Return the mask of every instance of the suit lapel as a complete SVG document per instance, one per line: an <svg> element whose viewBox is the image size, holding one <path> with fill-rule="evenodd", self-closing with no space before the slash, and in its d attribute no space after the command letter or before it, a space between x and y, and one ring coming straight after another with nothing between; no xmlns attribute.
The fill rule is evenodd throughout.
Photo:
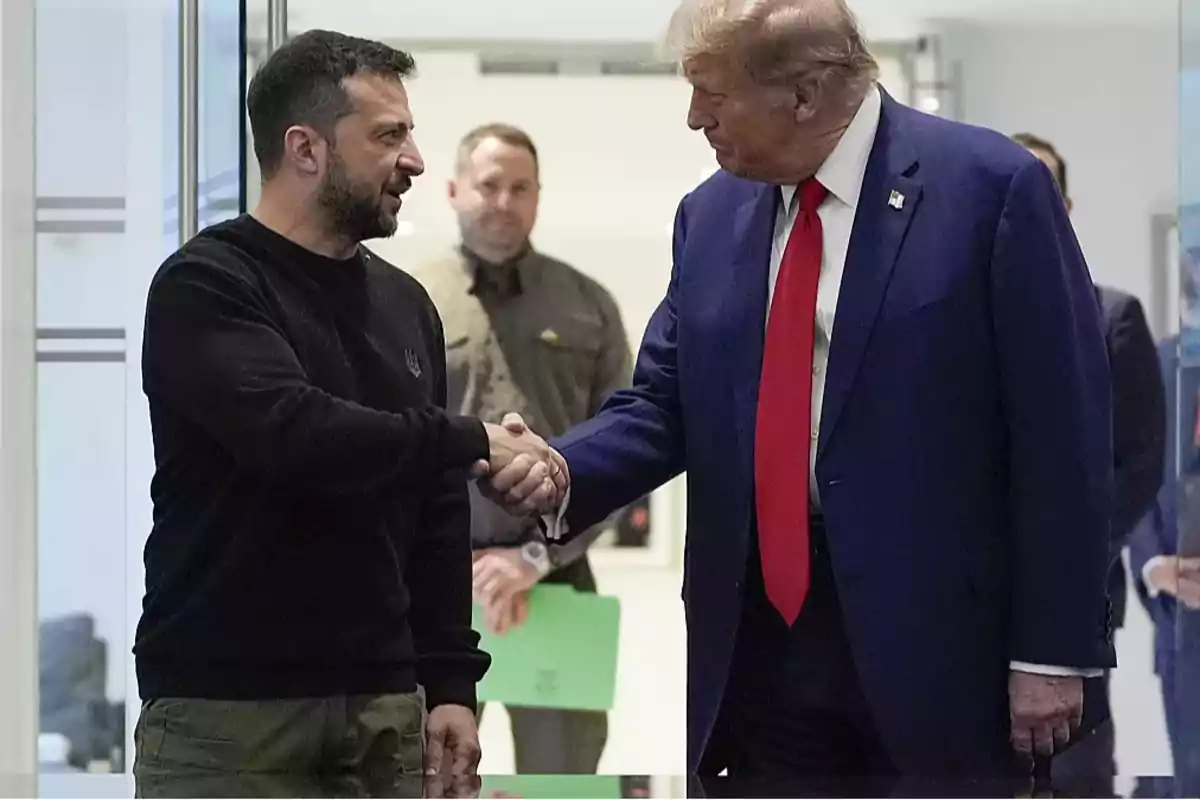
<svg viewBox="0 0 1200 800"><path fill-rule="evenodd" d="M921 199L922 183L911 176L917 164L916 156L898 120L898 105L885 94L880 120L859 198L836 310L823 405L818 453L823 453L843 411L875 323L904 238Z"/></svg>
<svg viewBox="0 0 1200 800"><path fill-rule="evenodd" d="M736 247L730 284L722 309L728 324L722 327L731 334L727 354L734 397L734 417L738 440L740 461L746 475L753 475L753 457L757 396L763 356L768 293L769 268L779 194L778 186L762 185L737 211L734 221L734 242Z"/></svg>

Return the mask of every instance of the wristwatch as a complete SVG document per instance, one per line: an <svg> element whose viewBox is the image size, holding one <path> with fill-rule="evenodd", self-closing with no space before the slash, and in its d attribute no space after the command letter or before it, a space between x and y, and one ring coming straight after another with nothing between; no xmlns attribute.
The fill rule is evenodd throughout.
<svg viewBox="0 0 1200 800"><path fill-rule="evenodd" d="M520 553L523 559L536 569L539 580L544 577L552 570L553 566L549 551L544 543L537 541L530 541L520 546Z"/></svg>

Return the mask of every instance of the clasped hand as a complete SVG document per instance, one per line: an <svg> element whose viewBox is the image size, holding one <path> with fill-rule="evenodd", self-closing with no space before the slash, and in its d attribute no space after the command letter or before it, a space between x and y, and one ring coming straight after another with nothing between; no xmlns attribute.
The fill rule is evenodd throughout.
<svg viewBox="0 0 1200 800"><path fill-rule="evenodd" d="M529 430L521 416L515 413L507 414L500 425L485 424L490 446L489 460L475 463L471 474L479 479L480 492L515 515L522 516L549 511L562 503L569 485L569 476L565 460L540 437Z"/></svg>

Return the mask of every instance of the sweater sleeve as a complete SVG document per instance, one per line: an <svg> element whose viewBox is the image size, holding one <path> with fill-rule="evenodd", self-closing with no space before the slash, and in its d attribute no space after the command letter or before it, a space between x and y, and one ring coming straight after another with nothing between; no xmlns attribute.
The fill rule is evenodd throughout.
<svg viewBox="0 0 1200 800"><path fill-rule="evenodd" d="M387 413L329 395L313 384L253 280L213 261L194 257L167 264L153 282L147 304L143 350L143 378L147 395L206 431L229 452L241 467L292 490L339 495L364 494L401 483L422 481L430 469L466 468L489 453L486 433L481 423L473 418L453 417L434 405Z"/></svg>
<svg viewBox="0 0 1200 800"><path fill-rule="evenodd" d="M412 606L410 617L417 657L417 677L426 692L428 708L454 703L476 711L476 686L491 665L490 656L479 648L480 636L472 627L472 602L471 508L466 471L452 468L431 480L431 489L425 496L421 521L408 565L407 582L410 588ZM445 366L444 361L435 364L436 381L434 403L445 405L447 397ZM444 352L444 333L430 303L431 324L438 354Z"/></svg>

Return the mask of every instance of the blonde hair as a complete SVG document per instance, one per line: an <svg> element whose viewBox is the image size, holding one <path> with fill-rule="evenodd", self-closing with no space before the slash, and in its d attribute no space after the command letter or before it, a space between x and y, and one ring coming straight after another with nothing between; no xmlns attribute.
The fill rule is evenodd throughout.
<svg viewBox="0 0 1200 800"><path fill-rule="evenodd" d="M673 56L682 61L700 55L728 57L743 65L752 81L765 87L792 88L802 83L812 86L819 97L857 104L878 76L878 68L856 18L844 0L684 0L671 18L665 44Z"/></svg>

